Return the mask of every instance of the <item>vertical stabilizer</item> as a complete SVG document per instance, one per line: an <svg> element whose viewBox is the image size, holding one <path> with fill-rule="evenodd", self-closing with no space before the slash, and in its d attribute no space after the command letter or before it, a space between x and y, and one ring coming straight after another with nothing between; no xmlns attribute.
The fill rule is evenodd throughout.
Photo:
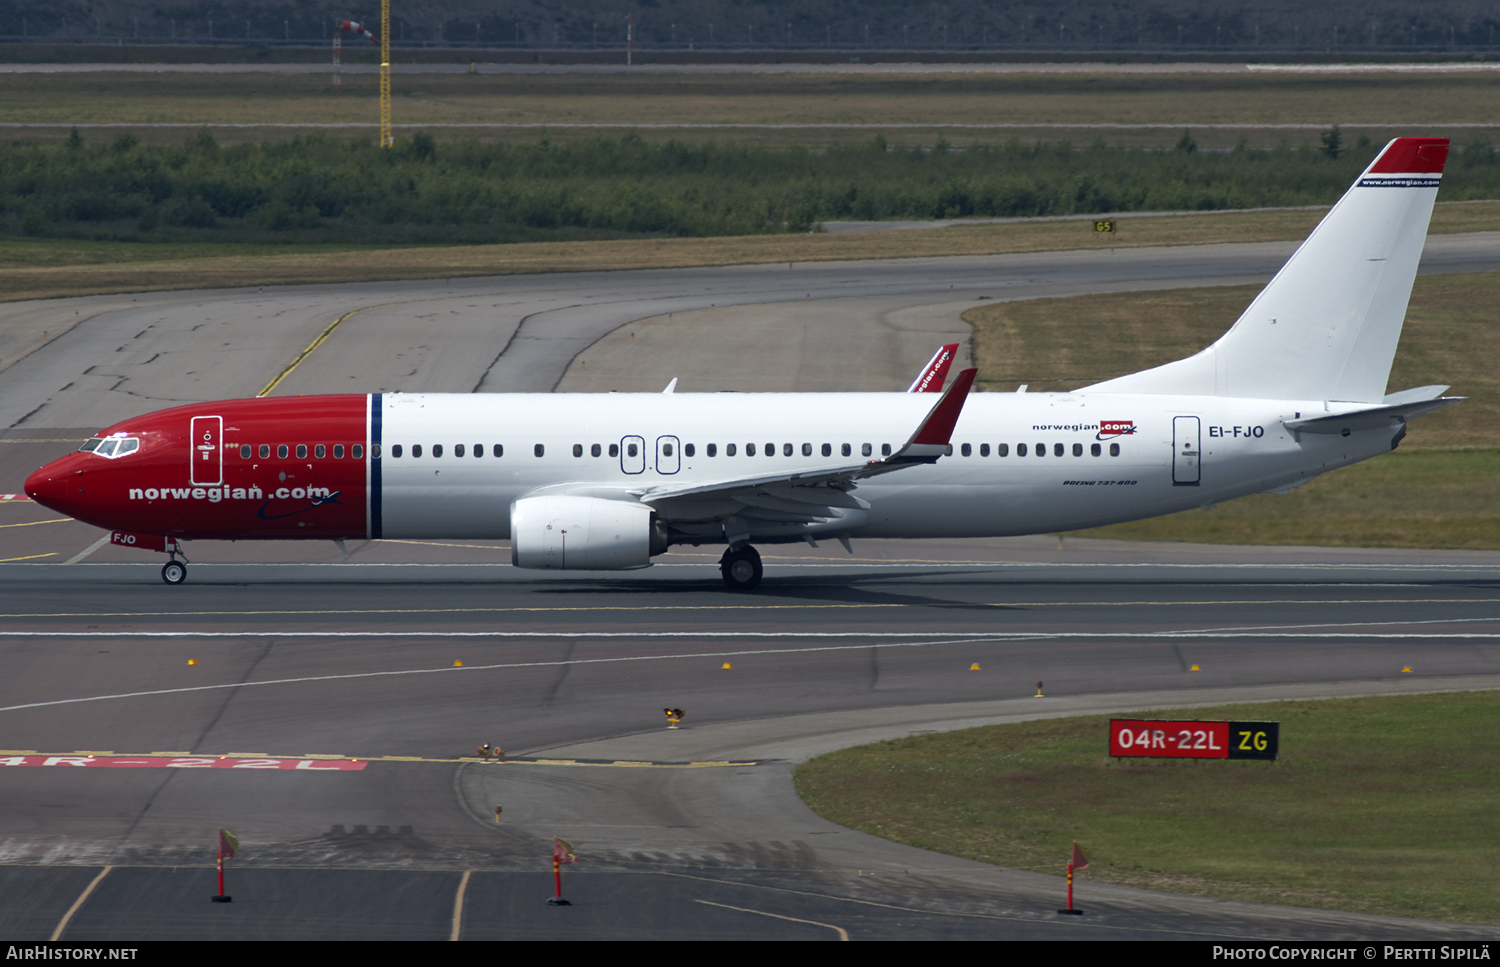
<svg viewBox="0 0 1500 967"><path fill-rule="evenodd" d="M1222 338L1193 357L1086 387L1087 392L1200 395L1252 398L1378 402L1382 401L1448 150L1447 138L1401 138L1390 142Z"/></svg>

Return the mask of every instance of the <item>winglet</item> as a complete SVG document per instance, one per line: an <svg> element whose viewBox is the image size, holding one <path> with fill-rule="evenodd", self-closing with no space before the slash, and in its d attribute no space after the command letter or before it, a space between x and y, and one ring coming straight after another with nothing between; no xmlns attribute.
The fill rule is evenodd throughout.
<svg viewBox="0 0 1500 967"><path fill-rule="evenodd" d="M941 392L950 368L960 344L946 344L939 349L906 392Z"/></svg>
<svg viewBox="0 0 1500 967"><path fill-rule="evenodd" d="M977 369L971 368L960 372L951 387L945 391L906 444L889 459L893 461L919 459L929 463L947 454L951 436L977 373Z"/></svg>
<svg viewBox="0 0 1500 967"><path fill-rule="evenodd" d="M663 394L673 394L675 390L678 381L677 377L673 377L663 391Z"/></svg>

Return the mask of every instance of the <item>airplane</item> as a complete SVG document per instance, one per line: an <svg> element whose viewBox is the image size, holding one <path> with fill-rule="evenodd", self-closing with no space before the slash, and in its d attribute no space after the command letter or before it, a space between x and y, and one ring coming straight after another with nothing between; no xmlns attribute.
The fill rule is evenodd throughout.
<svg viewBox="0 0 1500 967"><path fill-rule="evenodd" d="M166 552L163 581L179 585L187 578L185 541L257 539L508 539L518 568L617 571L645 567L674 545L724 545L720 574L730 590L752 590L764 576L757 545L836 539L851 553L853 538L954 538L1058 532L1162 515L1260 492L1284 493L1321 474L1396 448L1413 418L1460 401L1435 385L1386 394L1386 386L1448 149L1446 138L1399 138L1385 147L1223 337L1194 356L1064 393L971 393L976 370L966 369L935 399L927 392L798 394L674 393L601 395L386 393L238 400L182 406L119 422L28 477L25 492L46 507L111 531L114 543ZM935 381L942 351L917 382Z"/></svg>

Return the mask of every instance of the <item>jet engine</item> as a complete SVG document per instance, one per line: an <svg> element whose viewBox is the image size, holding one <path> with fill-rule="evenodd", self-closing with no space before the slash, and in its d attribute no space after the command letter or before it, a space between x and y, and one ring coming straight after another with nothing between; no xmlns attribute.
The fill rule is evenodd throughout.
<svg viewBox="0 0 1500 967"><path fill-rule="evenodd" d="M649 566L651 556L667 550L666 527L654 519L651 508L634 502L579 496L545 495L518 499L511 506L512 563L518 567L544 569L628 569Z"/></svg>

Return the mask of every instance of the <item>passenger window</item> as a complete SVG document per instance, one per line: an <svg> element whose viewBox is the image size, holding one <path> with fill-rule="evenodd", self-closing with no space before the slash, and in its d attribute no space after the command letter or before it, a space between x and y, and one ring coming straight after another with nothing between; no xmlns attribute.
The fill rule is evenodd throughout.
<svg viewBox="0 0 1500 967"><path fill-rule="evenodd" d="M812 445L809 443L803 443L801 447L802 454L804 457L811 456L812 452ZM825 456L829 455L830 449L828 445L824 443L823 448L823 455Z"/></svg>
<svg viewBox="0 0 1500 967"><path fill-rule="evenodd" d="M403 446L398 444L392 446L391 454L393 458L400 458L403 454Z"/></svg>
<svg viewBox="0 0 1500 967"><path fill-rule="evenodd" d="M598 443L591 445L590 454L593 457L597 457L601 456L601 447Z"/></svg>
<svg viewBox="0 0 1500 967"><path fill-rule="evenodd" d="M440 444L432 446L432 456L435 458L440 458L443 454L443 445Z"/></svg>
<svg viewBox="0 0 1500 967"><path fill-rule="evenodd" d="M1001 443L996 446L996 453L998 457L1005 457L1009 455L1009 446L1005 443ZM1024 455L1024 451L1019 451L1019 455Z"/></svg>
<svg viewBox="0 0 1500 967"><path fill-rule="evenodd" d="M891 444L887 443L883 443L881 447L882 456L891 456Z"/></svg>
<svg viewBox="0 0 1500 967"><path fill-rule="evenodd" d="M492 448L492 454L496 457L503 457L504 451L503 445L499 444L495 444Z"/></svg>
<svg viewBox="0 0 1500 967"><path fill-rule="evenodd" d="M315 446L314 455L317 459L322 459L326 457L326 446L320 444Z"/></svg>
<svg viewBox="0 0 1500 967"><path fill-rule="evenodd" d="M684 445L684 456L691 458L695 456L695 444L689 443Z"/></svg>
<svg viewBox="0 0 1500 967"><path fill-rule="evenodd" d="M351 449L351 454L354 459L363 459L363 449L362 445L354 445ZM377 444L372 447L372 455L375 459L380 457L380 446Z"/></svg>
<svg viewBox="0 0 1500 967"><path fill-rule="evenodd" d="M1061 457L1065 455L1065 446L1061 443L1054 444L1053 452L1054 456Z"/></svg>
<svg viewBox="0 0 1500 967"><path fill-rule="evenodd" d="M783 445L783 455L788 457L792 456L794 452L793 444L787 443Z"/></svg>
<svg viewBox="0 0 1500 967"><path fill-rule="evenodd" d="M483 444L475 444L473 448L473 456L476 458L482 458L484 455L485 449Z"/></svg>
<svg viewBox="0 0 1500 967"><path fill-rule="evenodd" d="M1028 456L1028 449L1027 444L1021 443L1017 445L1016 452L1018 456L1023 457Z"/></svg>
<svg viewBox="0 0 1500 967"><path fill-rule="evenodd" d="M842 456L847 457L851 455L852 451L851 444L845 443L841 445L840 451Z"/></svg>
<svg viewBox="0 0 1500 967"><path fill-rule="evenodd" d="M263 444L259 446L259 457L262 459L268 459L270 455L270 446Z"/></svg>
<svg viewBox="0 0 1500 967"><path fill-rule="evenodd" d="M308 449L306 445L297 445L296 450L297 459L305 459L308 453Z"/></svg>
<svg viewBox="0 0 1500 967"><path fill-rule="evenodd" d="M454 448L454 456L460 458L465 456L466 449L464 444L456 444Z"/></svg>
<svg viewBox="0 0 1500 967"><path fill-rule="evenodd" d="M663 456L672 456L673 452L673 446L669 443L662 444L662 450Z"/></svg>
<svg viewBox="0 0 1500 967"><path fill-rule="evenodd" d="M252 454L252 449L250 445L246 444L247 445L241 445L240 452L241 459L250 459Z"/></svg>
<svg viewBox="0 0 1500 967"><path fill-rule="evenodd" d="M823 456L828 457L833 456L833 444L829 443L825 443L823 446Z"/></svg>
<svg viewBox="0 0 1500 967"><path fill-rule="evenodd" d="M1109 449L1110 456L1115 457L1119 456L1120 452L1120 447L1118 443L1111 443Z"/></svg>
<svg viewBox="0 0 1500 967"><path fill-rule="evenodd" d="M287 445L278 445L277 452L277 457L280 459L286 459L289 454L289 449Z"/></svg>
<svg viewBox="0 0 1500 967"><path fill-rule="evenodd" d="M1044 443L1037 443L1034 449L1034 452L1037 457L1045 457L1047 453L1047 445Z"/></svg>
<svg viewBox="0 0 1500 967"><path fill-rule="evenodd" d="M730 443L726 445L725 452L727 457L731 457L736 456L737 448L736 444Z"/></svg>
<svg viewBox="0 0 1500 967"><path fill-rule="evenodd" d="M608 448L608 453L609 457L614 458L619 456L619 445L611 443Z"/></svg>
<svg viewBox="0 0 1500 967"><path fill-rule="evenodd" d="M420 458L422 455L422 445L413 445L411 449L411 454L413 458Z"/></svg>
<svg viewBox="0 0 1500 967"><path fill-rule="evenodd" d="M987 443L980 444L979 453L981 457L988 457L990 454L990 445Z"/></svg>
<svg viewBox="0 0 1500 967"><path fill-rule="evenodd" d="M972 449L971 444L967 443L961 444L960 452L962 456L967 457L972 456Z"/></svg>
<svg viewBox="0 0 1500 967"><path fill-rule="evenodd" d="M1092 456L1097 457L1101 455L1101 446L1097 443L1091 444L1090 451Z"/></svg>
<svg viewBox="0 0 1500 967"><path fill-rule="evenodd" d="M626 453L628 457L636 457L639 452L637 444L633 443L627 445Z"/></svg>
<svg viewBox="0 0 1500 967"><path fill-rule="evenodd" d="M335 445L333 449L333 454L335 459L343 459L345 455L345 445Z"/></svg>
<svg viewBox="0 0 1500 967"><path fill-rule="evenodd" d="M745 449L746 456L756 456L756 445L753 443L747 443Z"/></svg>
<svg viewBox="0 0 1500 967"><path fill-rule="evenodd" d="M1081 443L1074 443L1072 446L1072 455L1077 457L1082 456L1083 448Z"/></svg>
<svg viewBox="0 0 1500 967"><path fill-rule="evenodd" d="M534 445L534 457L540 458L544 456L545 450L545 446L539 443Z"/></svg>
<svg viewBox="0 0 1500 967"><path fill-rule="evenodd" d="M581 444L574 444L572 447L572 453L575 458L581 458L583 454L583 448Z"/></svg>
<svg viewBox="0 0 1500 967"><path fill-rule="evenodd" d="M709 457L716 457L717 453L717 445L713 443L706 444L706 455Z"/></svg>

